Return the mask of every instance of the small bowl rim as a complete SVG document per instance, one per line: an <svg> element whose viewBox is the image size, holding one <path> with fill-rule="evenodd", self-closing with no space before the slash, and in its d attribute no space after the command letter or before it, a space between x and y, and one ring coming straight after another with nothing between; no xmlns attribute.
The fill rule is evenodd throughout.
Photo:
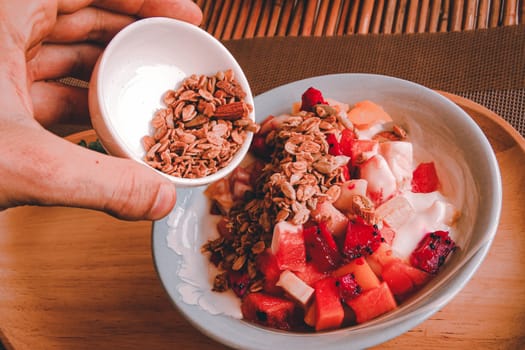
<svg viewBox="0 0 525 350"><path fill-rule="evenodd" d="M138 20L125 27L109 42L99 60L96 75L93 79L96 79L96 91L98 110L105 127L115 142L117 147L123 152L122 156L133 160L149 168L169 180L178 187L194 187L206 185L216 181L226 176L234 170L242 161L248 152L253 138L253 133L249 131L243 144L237 151L231 160L229 164L214 173L204 177L194 178L183 178L170 175L153 168L145 162L126 145L122 136L118 131L113 120L109 115L105 101L104 94L105 90L104 85L99 83L103 81L103 75L114 50L119 47L121 42L128 39L130 34L142 30L144 27L149 28L160 25L167 26L202 36L226 57L231 61L232 66L224 69L232 68L235 72L236 78L243 88L246 95L244 101L253 107L249 115L250 120L255 120L254 98L247 78L242 68L230 51L216 38L201 28L192 24L180 20L164 17L152 17ZM100 141L107 150L102 137ZM198 72L191 72L191 74L201 74Z"/></svg>

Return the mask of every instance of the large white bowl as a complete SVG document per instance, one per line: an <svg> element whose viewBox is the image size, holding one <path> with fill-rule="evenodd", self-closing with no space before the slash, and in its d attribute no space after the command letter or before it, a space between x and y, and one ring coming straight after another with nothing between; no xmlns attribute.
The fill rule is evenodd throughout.
<svg viewBox="0 0 525 350"><path fill-rule="evenodd" d="M90 82L89 93L89 107L93 126L104 148L112 155L133 159L144 164L143 159L145 152L141 142L143 136L152 134L151 120L156 110L163 108L162 98L167 90L176 88L186 78L193 74L209 76L228 69L232 69L236 78L246 93L245 102L253 106L253 98L249 84L241 68L229 51L215 38L199 27L177 20L166 18L148 18L133 23L126 27L113 38L97 62ZM158 172L179 186L186 187L205 185L225 176L238 165L247 152L253 135L249 133L244 145L239 150L228 166L209 176L195 179L179 178ZM254 111L249 116L254 119Z"/></svg>
<svg viewBox="0 0 525 350"><path fill-rule="evenodd" d="M209 336L232 347L243 349L267 349L270 344L273 348L294 349L357 349L369 347L388 340L405 332L423 321L450 301L471 278L488 252L499 222L502 197L500 173L494 153L481 130L466 113L449 100L435 92L418 84L386 76L363 74L338 74L307 79L279 87L254 98L258 122L271 114L276 115L289 111L291 106L309 86L322 90L324 96L351 104L367 98L383 106L396 122L407 129L414 144L415 153L424 149L436 160L441 181L448 198L462 210L462 216L457 225L457 243L461 248L454 253L440 272L428 285L396 310L367 323L349 328L312 334L293 333L267 329L239 319L238 300L230 295L211 292L212 271L206 257L200 253L200 248L215 231L213 217L209 215L209 204L200 189L181 189L178 194L178 204L169 216L153 224L153 249L155 264L163 285L176 306L195 326Z"/></svg>

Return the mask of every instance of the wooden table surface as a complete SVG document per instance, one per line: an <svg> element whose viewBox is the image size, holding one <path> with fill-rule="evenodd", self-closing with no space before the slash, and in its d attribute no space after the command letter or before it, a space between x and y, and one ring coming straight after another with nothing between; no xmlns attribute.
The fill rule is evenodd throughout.
<svg viewBox="0 0 525 350"><path fill-rule="evenodd" d="M151 222L123 222L102 213L83 209L29 206L0 211L0 338L8 349L218 349L225 347L208 338L192 327L173 306L163 289L154 268L151 251ZM485 260L469 283L448 305L426 321L403 335L377 347L379 349L405 349L415 346L424 349L525 349L525 219L524 215L525 191L525 141L511 127L487 110L464 99L455 98L456 102L471 114L488 136L496 152L502 172L504 191L503 214L497 236Z"/></svg>

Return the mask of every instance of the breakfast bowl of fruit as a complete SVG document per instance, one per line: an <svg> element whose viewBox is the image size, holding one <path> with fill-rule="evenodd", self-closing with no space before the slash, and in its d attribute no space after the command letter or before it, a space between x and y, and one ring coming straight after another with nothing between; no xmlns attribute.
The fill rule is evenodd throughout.
<svg viewBox="0 0 525 350"><path fill-rule="evenodd" d="M368 74L335 74L305 79L276 88L255 98L256 121L260 128L253 138L249 154L231 174L205 187L179 190L177 206L167 217L153 224L153 254L159 276L174 305L203 333L231 347L246 349L266 349L270 343L289 349L359 349L379 344L408 331L444 307L469 281L487 254L497 229L501 208L502 189L498 165L490 145L480 129L466 113L439 93L414 83L391 77Z"/></svg>

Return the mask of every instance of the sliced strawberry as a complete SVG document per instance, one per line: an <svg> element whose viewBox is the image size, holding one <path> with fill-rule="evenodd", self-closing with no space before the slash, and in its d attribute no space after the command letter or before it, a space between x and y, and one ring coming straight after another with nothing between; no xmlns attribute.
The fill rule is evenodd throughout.
<svg viewBox="0 0 525 350"><path fill-rule="evenodd" d="M423 163L419 164L417 168L413 171L412 186L412 192L419 193L429 193L438 190L439 185L439 181L434 163L430 162L428 163Z"/></svg>
<svg viewBox="0 0 525 350"><path fill-rule="evenodd" d="M318 104L327 104L327 103L324 99L322 93L318 90L312 87L310 87L303 93L302 98L302 102L300 110L305 111L312 112L313 110L313 106L317 105Z"/></svg>
<svg viewBox="0 0 525 350"><path fill-rule="evenodd" d="M410 263L415 267L432 274L436 274L441 266L443 265L447 257L456 247L455 243L449 236L448 232L444 231L434 231L436 232L427 233L419 243L416 249L412 253L410 257Z"/></svg>
<svg viewBox="0 0 525 350"><path fill-rule="evenodd" d="M354 259L363 256L371 255L380 245L382 241L381 235L377 227L363 223L363 220L358 218L354 221L350 221L348 225L344 244L343 253L347 258Z"/></svg>
<svg viewBox="0 0 525 350"><path fill-rule="evenodd" d="M355 133L352 130L348 129L343 129L339 143L339 147L342 154L347 156L352 157L352 153L353 145L356 139Z"/></svg>
<svg viewBox="0 0 525 350"><path fill-rule="evenodd" d="M251 282L249 277L246 272L234 271L228 271L228 280L230 287L238 297L242 298L247 292Z"/></svg>
<svg viewBox="0 0 525 350"><path fill-rule="evenodd" d="M342 155L344 154L341 151L339 142L336 137L335 134L331 133L326 135L326 140L329 146L329 148L328 153L335 156Z"/></svg>

